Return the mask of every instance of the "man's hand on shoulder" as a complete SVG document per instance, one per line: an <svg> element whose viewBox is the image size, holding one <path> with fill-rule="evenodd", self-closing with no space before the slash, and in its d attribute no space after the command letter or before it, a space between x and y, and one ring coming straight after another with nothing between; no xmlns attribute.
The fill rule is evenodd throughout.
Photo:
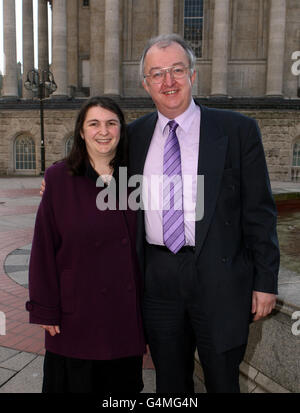
<svg viewBox="0 0 300 413"><path fill-rule="evenodd" d="M274 294L261 292L257 291L253 291L252 302L252 313L255 314L253 321L256 321L267 316L275 308L276 302L276 295Z"/></svg>
<svg viewBox="0 0 300 413"><path fill-rule="evenodd" d="M43 196L43 192L44 194L46 184L44 179L43 178L40 188L40 195Z"/></svg>

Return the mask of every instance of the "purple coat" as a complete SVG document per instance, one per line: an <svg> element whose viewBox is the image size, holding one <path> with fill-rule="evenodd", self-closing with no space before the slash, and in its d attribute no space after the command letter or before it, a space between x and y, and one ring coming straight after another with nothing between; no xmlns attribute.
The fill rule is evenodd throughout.
<svg viewBox="0 0 300 413"><path fill-rule="evenodd" d="M145 349L140 310L141 281L135 249L136 215L133 211L99 211L96 206L96 197L101 189L96 187L96 182L87 176L72 176L68 173L65 163L61 162L50 167L45 174L46 188L38 210L36 221L29 268L29 287L30 301L26 303L26 308L30 313L30 323L60 326L61 333L52 337L46 331L45 348L54 353L74 358L106 360L137 355L142 355Z"/></svg>

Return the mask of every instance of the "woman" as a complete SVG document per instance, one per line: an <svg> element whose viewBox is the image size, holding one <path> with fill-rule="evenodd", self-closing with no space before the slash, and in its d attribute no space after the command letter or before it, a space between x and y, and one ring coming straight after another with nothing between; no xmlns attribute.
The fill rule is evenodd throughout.
<svg viewBox="0 0 300 413"><path fill-rule="evenodd" d="M96 205L96 199L102 188L96 187L96 181L103 175L107 185L110 178L118 179L118 168L127 164L126 128L123 114L117 104L109 98L93 97L81 108L76 121L73 146L70 155L64 160L48 168L45 175L46 186L37 215L29 268L29 285L30 301L25 304L30 314L30 322L40 324L46 330L43 392L101 392L114 391L137 392L142 391L142 356L145 350L140 311L140 301L141 283L135 250L135 213L130 210L99 210Z"/></svg>

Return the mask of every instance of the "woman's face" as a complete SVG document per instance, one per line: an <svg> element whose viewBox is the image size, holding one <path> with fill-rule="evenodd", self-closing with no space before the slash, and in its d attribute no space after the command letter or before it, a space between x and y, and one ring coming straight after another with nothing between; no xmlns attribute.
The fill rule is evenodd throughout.
<svg viewBox="0 0 300 413"><path fill-rule="evenodd" d="M81 137L85 140L87 151L91 159L95 160L101 157L112 159L114 158L120 138L121 125L117 114L99 106L95 106L88 108L81 132Z"/></svg>

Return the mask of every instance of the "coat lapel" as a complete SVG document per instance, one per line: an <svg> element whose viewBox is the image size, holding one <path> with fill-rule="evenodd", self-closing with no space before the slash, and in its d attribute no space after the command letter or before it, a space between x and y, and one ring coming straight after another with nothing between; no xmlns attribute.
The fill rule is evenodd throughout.
<svg viewBox="0 0 300 413"><path fill-rule="evenodd" d="M213 110L200 106L201 112L200 141L198 163L198 175L204 175L204 199L200 200L200 202L204 202L204 215L202 219L196 222L195 228L196 256L200 254L216 205L217 198L219 193L227 149L228 137L223 135L213 115Z"/></svg>

